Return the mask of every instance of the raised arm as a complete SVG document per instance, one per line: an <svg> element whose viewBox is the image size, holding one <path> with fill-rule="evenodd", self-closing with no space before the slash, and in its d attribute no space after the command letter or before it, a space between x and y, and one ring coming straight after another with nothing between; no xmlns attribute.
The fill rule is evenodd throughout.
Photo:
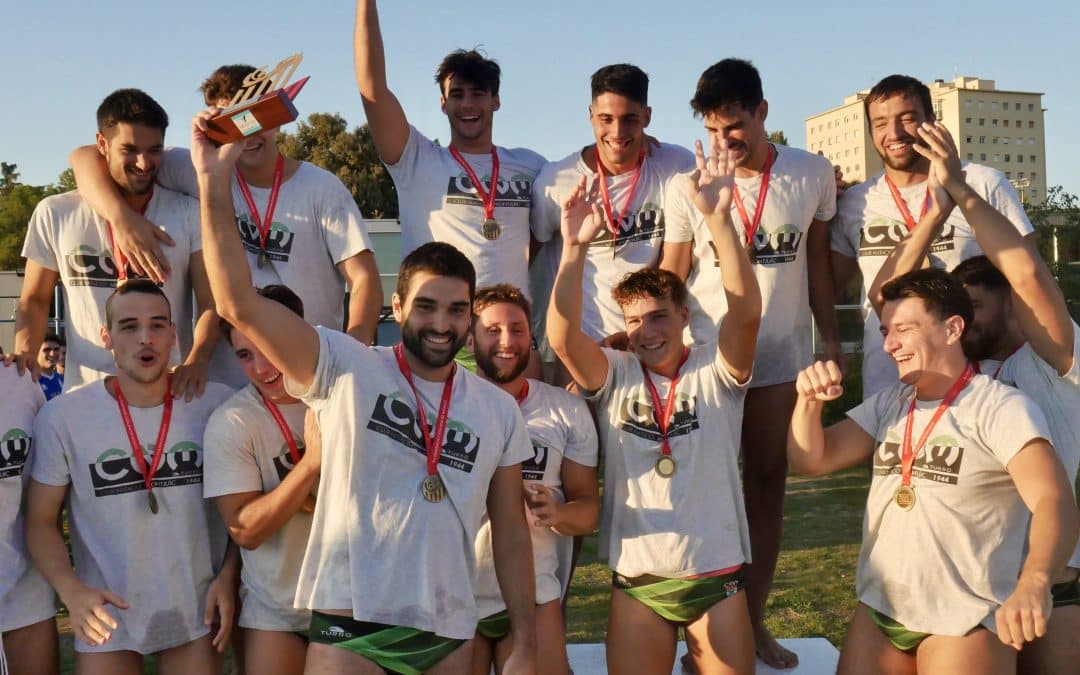
<svg viewBox="0 0 1080 675"><path fill-rule="evenodd" d="M69 162L72 167L79 193L97 214L112 224L117 245L125 255L137 275L144 275L159 283L163 281L171 270L161 245L173 246L174 242L166 232L148 220L125 201L109 174L107 165L97 146L89 145L76 148L69 156Z"/></svg>
<svg viewBox="0 0 1080 675"><path fill-rule="evenodd" d="M797 399L789 427L787 453L790 469L794 473L806 476L818 476L860 464L873 453L874 439L848 417L824 430L822 423L822 413L825 402L839 397L843 392L843 377L837 364L832 361L824 362L818 361L801 372L796 380Z"/></svg>
<svg viewBox="0 0 1080 675"><path fill-rule="evenodd" d="M594 392L604 385L608 375L608 362L599 346L581 330L583 277L585 260L588 247L604 225L595 194L586 194L586 178L582 175L577 185L562 205L561 227L563 248L547 316L547 332L549 343L576 383L587 391Z"/></svg>
<svg viewBox="0 0 1080 675"><path fill-rule="evenodd" d="M193 120L191 154L198 175L203 248L202 253L218 314L251 339L262 353L289 378L305 389L311 385L319 353L319 336L308 323L281 304L258 295L252 285L250 272L236 226L231 191L231 179L243 144L236 143L215 147L205 134L206 121L211 113L203 111Z"/></svg>
<svg viewBox="0 0 1080 675"><path fill-rule="evenodd" d="M367 120L376 148L381 159L389 165L396 164L400 159L409 137L409 125L401 104L389 88L386 79L385 57L375 0L357 0L354 36L354 69Z"/></svg>
<svg viewBox="0 0 1080 675"><path fill-rule="evenodd" d="M975 234L976 240L988 258L1010 283L1014 296L1014 310L1026 338L1038 355L1052 365L1060 375L1071 370L1073 359L1074 329L1063 294L1048 267L1031 242L1023 237L1008 218L988 203L965 182L955 142L942 124L924 124L919 133L928 147L912 146L930 160L935 171L944 177L945 189L961 210Z"/></svg>
<svg viewBox="0 0 1080 675"><path fill-rule="evenodd" d="M739 381L745 381L751 374L762 307L760 290L739 231L735 227L730 214L734 188L734 159L729 155L725 140L713 138L709 156L705 157L701 141L695 143L696 170L689 177L687 187L695 207L702 213L714 244L716 259L724 273L722 277L728 309L719 327L718 350L729 372Z"/></svg>

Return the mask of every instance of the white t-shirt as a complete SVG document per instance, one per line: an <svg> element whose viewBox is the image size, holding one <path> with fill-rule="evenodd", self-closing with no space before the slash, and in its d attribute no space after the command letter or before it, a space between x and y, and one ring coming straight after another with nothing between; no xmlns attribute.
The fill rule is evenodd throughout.
<svg viewBox="0 0 1080 675"><path fill-rule="evenodd" d="M256 389L250 384L236 393L212 414L206 428L205 439L206 452L203 491L207 499L232 494L251 492L268 493L277 487L294 466L287 443ZM293 608L297 581L312 522L312 514L297 512L254 550L240 549L242 564L241 581L242 607L238 625L247 628L272 631L306 631L310 623L310 612ZM303 427L306 405L295 403L278 406L302 456L304 449Z"/></svg>
<svg viewBox="0 0 1080 675"><path fill-rule="evenodd" d="M31 562L25 543L22 504L24 489L30 477L29 464L31 460L33 421L40 408L45 404L45 397L40 387L26 374L19 376L16 366L0 366L0 448L0 633L34 624L55 614L55 601L53 591Z"/></svg>
<svg viewBox="0 0 1080 675"><path fill-rule="evenodd" d="M984 360L980 362L982 372L992 376L1000 365L999 381L1017 388L1033 400L1040 411L1044 414L1053 438L1052 443L1065 468L1070 485L1074 485L1080 461L1080 429L1077 424L1080 419L1080 328L1074 323L1073 363L1070 371L1060 376L1052 366L1036 354L1028 342L1004 361ZM1080 541L1079 541L1068 566L1080 568Z"/></svg>
<svg viewBox="0 0 1080 675"><path fill-rule="evenodd" d="M582 331L596 341L625 329L622 312L610 293L625 274L657 264L665 229L665 218L663 200L664 187L672 175L694 167L694 155L680 145L662 144L644 159L632 203L626 208L635 171L613 176L604 175L615 219L626 209L627 216L619 222L619 231L615 240L606 226L588 248L584 267ZM546 164L539 174L534 190L536 195L530 218L533 235L540 242L548 242L551 269L556 269L561 255L561 205L584 174L589 190L596 177L595 164L585 164L582 149L558 161Z"/></svg>
<svg viewBox="0 0 1080 675"><path fill-rule="evenodd" d="M182 397L174 400L171 421L161 462L152 482L160 511L151 513L143 477L131 455L131 447L116 403L101 381L57 397L42 409L34 424L35 447L32 476L37 482L53 486L70 486L67 499L75 571L79 579L89 587L106 588L129 603L130 609L109 608L120 624L103 646L90 646L76 640L75 649L81 652L134 651L145 655L184 644L210 632L203 622L206 592L214 574L215 533L221 531L220 518L213 505L203 499L203 435L210 413L232 393L225 386L210 382L202 396L187 403ZM164 408L160 405L150 408L130 407L131 416L149 464Z"/></svg>
<svg viewBox="0 0 1080 675"><path fill-rule="evenodd" d="M608 364L608 378L594 396L599 435L606 460L600 551L608 556L610 568L629 578L647 574L670 578L684 578L732 567L751 560L748 531L738 465L743 404L748 383L739 384L722 363L715 344L693 346L681 371L668 438L677 471L667 479L657 474L654 468L662 447L657 418L638 358L634 354L604 349ZM671 380L649 373L662 401L666 401Z"/></svg>
<svg viewBox="0 0 1080 675"><path fill-rule="evenodd" d="M807 233L813 219L824 222L832 218L836 210L835 180L832 167L827 159L798 149L776 145L777 154L772 170L762 218L753 243L756 253L753 268L762 296L762 319L758 334L753 375L754 386L759 387L794 381L799 371L812 361L812 317L809 303L807 261ZM669 182L665 199L667 226L664 241L673 243L693 241L693 264L687 281L690 313L689 337L697 344L716 342L720 323L728 309L722 276L710 233L703 217L693 204L687 189L688 176L680 173ZM735 179L749 218L753 219L761 186L761 176ZM733 220L745 233L748 227L733 204L731 210Z"/></svg>
<svg viewBox="0 0 1080 675"><path fill-rule="evenodd" d="M235 177L232 181L232 198L238 225L254 285L259 288L273 284L284 284L303 300L305 318L311 325L322 325L338 330L343 329L346 280L335 265L373 247L360 212L347 188L331 173L308 162L301 162L299 169L282 183L266 243L268 262L261 270L257 264L261 247L260 234ZM165 154L158 177L162 184L192 195L198 195L198 183L188 149L171 147ZM213 357L209 371L212 379L237 387L243 387L247 381L227 341L222 339ZM248 185L261 221L264 217L272 189Z"/></svg>
<svg viewBox="0 0 1080 675"><path fill-rule="evenodd" d="M64 385L65 392L116 372L114 355L102 345L99 329L105 325L105 303L116 287L117 276L107 222L96 214L76 191L44 198L36 207L29 224L22 255L47 269L58 272L67 312L67 352ZM171 366L179 364L192 347L192 288L189 277L189 263L191 255L201 250L199 206L196 200L159 186L155 188L145 216L171 236L177 245L162 248L172 270L162 289L169 300L178 340L170 359Z"/></svg>
<svg viewBox="0 0 1080 675"><path fill-rule="evenodd" d="M866 290L876 277L886 257L909 233L882 172L872 178L845 191L839 202L837 217L830 226L831 249L845 256L857 260L863 279L862 301L864 322L862 375L864 399L897 381L898 376L894 361L884 352L879 320L866 296ZM1015 190L1000 171L979 164L965 163L966 181L982 198L1008 218L1022 235L1032 233L1033 229ZM975 236L959 208L955 208L947 219L942 232L932 244L929 258L934 267L951 271L960 262L984 253L975 240ZM912 216L918 221L926 194L926 182L898 188Z"/></svg>
<svg viewBox="0 0 1080 675"><path fill-rule="evenodd" d="M524 482L540 484L553 488L563 500L561 471L564 457L586 467L594 467L599 463L596 430L584 401L562 389L534 380L528 380L529 392L519 407L525 419L534 455L521 464ZM536 603L540 605L560 598L564 590L557 575L559 560L557 548L560 540L566 539L549 528L532 526L531 531L536 589ZM485 514L484 521L476 540L477 574L476 591L479 616L486 617L503 610L505 606L495 573L490 522Z"/></svg>
<svg viewBox="0 0 1080 675"><path fill-rule="evenodd" d="M467 173L457 162L446 147L436 144L411 126L409 137L399 161L387 167L397 189L401 230L401 253L403 258L421 245L435 241L446 242L456 247L471 260L476 270L477 287L507 282L528 293L529 209L533 199L533 182L545 159L529 149L496 147L500 164L494 215L501 229L500 237L488 241L482 233L485 212L479 195ZM491 154L461 153L487 191L490 184L492 168Z"/></svg>
<svg viewBox="0 0 1080 675"><path fill-rule="evenodd" d="M456 368L446 434L438 469L448 494L440 503L426 502L418 486L427 473L425 445L415 410L415 398L389 347L366 347L348 336L319 327L319 357L313 381L305 392L288 380L286 387L316 412L323 437L322 474L309 542L301 569L295 606L321 610L350 610L357 620L411 627L456 639L472 638L478 618L473 586L475 564L474 543L485 508L489 485L497 467L516 465L534 456L525 425L513 398L463 368ZM433 433L444 384L413 377Z"/></svg>
<svg viewBox="0 0 1080 675"><path fill-rule="evenodd" d="M901 444L914 388L897 382L848 412L849 417L876 440L872 480L866 508L856 583L859 600L916 632L960 636L981 624L994 631L994 611L1015 589L1024 555L1029 513L1005 467L1030 440L1051 438L1045 419L1033 402L1019 391L977 374L937 422L921 453L915 459L911 483L917 499L913 508L905 513L893 501L901 482ZM916 443L941 401L918 401L911 442Z"/></svg>

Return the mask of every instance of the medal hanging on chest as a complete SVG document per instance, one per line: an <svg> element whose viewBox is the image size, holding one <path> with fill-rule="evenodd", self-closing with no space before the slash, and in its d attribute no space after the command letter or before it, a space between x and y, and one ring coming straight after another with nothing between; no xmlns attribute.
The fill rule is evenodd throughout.
<svg viewBox="0 0 1080 675"><path fill-rule="evenodd" d="M610 196L604 171L598 147L595 152L596 158L596 173L606 224L611 236L612 256L616 256L621 225L626 219L629 214L640 180L645 159L645 153L643 149L639 154L637 166L635 167L627 197L622 209L618 212L618 221L616 216Z"/></svg>
<svg viewBox="0 0 1080 675"><path fill-rule="evenodd" d="M733 201L744 226L745 238L745 247L751 264L755 264L757 260L757 248L755 240L762 219L770 182L772 168L777 155L771 143L768 147L768 153L761 177L761 182L755 207L755 211L752 221L749 216L737 186L733 186Z"/></svg>
<svg viewBox="0 0 1080 675"><path fill-rule="evenodd" d="M267 250L267 242L283 177L284 163L284 157L279 153L276 161L271 190L265 214L261 218L248 184L238 168L236 170L237 183L249 211L250 216L259 233L260 247L257 257L257 269L262 269L269 264L269 256Z"/></svg>
<svg viewBox="0 0 1080 675"><path fill-rule="evenodd" d="M913 231L917 224L899 190L890 177L886 174L885 179L895 204L903 219L908 232ZM919 218L921 220L927 212L931 197L930 190L927 186Z"/></svg>
<svg viewBox="0 0 1080 675"><path fill-rule="evenodd" d="M457 149L451 146L449 150L456 162L461 166L468 176L481 201L484 211L484 219L481 226L481 234L487 241L495 241L501 236L501 228L494 215L496 193L498 188L499 166L499 160L497 148L493 145L491 150L492 162L490 188L486 190L473 169Z"/></svg>
<svg viewBox="0 0 1080 675"><path fill-rule="evenodd" d="M456 374L456 362L453 366L444 384L433 435L428 424L423 405L418 394L412 374L404 355L403 345L399 342L394 348L395 358L400 371L410 386L416 403L416 412L426 451L426 474L420 483L420 493L425 500L432 503L442 502L446 495L446 487L438 471L438 466L447 423L454 378Z"/></svg>
<svg viewBox="0 0 1080 675"><path fill-rule="evenodd" d="M663 478L670 478L677 472L677 463L672 453L669 441L669 431L677 395L677 387L680 377L680 372L688 357L689 349L684 347L680 362L671 383L666 401L661 401L657 390L645 365L641 364L644 379L652 404L654 414L661 437L661 455L657 458L654 468L657 474Z"/></svg>
<svg viewBox="0 0 1080 675"><path fill-rule="evenodd" d="M171 390L171 375L167 376L163 411L158 433L150 462L148 465L130 413L129 407L118 380L113 380L114 392L123 425L131 447L133 460L140 471L146 488L148 507L152 514L157 514L159 510L159 503L153 491L153 478L160 466L171 421L173 402Z"/></svg>

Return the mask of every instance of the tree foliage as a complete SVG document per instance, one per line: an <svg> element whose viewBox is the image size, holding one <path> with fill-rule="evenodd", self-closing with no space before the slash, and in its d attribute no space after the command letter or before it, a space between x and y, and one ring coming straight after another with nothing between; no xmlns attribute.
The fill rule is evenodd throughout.
<svg viewBox="0 0 1080 675"><path fill-rule="evenodd" d="M788 146L789 142L785 134L782 130L776 130L768 133L767 135L768 141L774 144Z"/></svg>
<svg viewBox="0 0 1080 675"><path fill-rule="evenodd" d="M396 218L398 214L398 203L392 180L378 156L369 128L365 125L348 130L346 120L338 114L314 113L305 121L300 121L294 133L279 133L277 144L280 150L289 157L310 162L336 175L349 190L364 216L371 218Z"/></svg>
<svg viewBox="0 0 1080 675"><path fill-rule="evenodd" d="M21 251L30 218L38 202L48 196L74 189L74 180L70 168L61 174L57 183L41 186L33 186L19 183L16 165L3 162L0 166L2 173L0 177L0 270L12 270L22 267Z"/></svg>

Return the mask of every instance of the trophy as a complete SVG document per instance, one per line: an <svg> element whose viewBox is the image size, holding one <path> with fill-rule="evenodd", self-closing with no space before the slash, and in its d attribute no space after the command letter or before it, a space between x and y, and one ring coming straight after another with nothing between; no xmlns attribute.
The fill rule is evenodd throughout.
<svg viewBox="0 0 1080 675"><path fill-rule="evenodd" d="M235 142L264 129L270 129L293 121L299 116L292 101L310 77L306 77L286 86L302 59L302 53L297 53L280 61L272 70L268 71L266 66L256 69L245 78L240 89L227 106L207 122L206 134L212 140L220 144Z"/></svg>

